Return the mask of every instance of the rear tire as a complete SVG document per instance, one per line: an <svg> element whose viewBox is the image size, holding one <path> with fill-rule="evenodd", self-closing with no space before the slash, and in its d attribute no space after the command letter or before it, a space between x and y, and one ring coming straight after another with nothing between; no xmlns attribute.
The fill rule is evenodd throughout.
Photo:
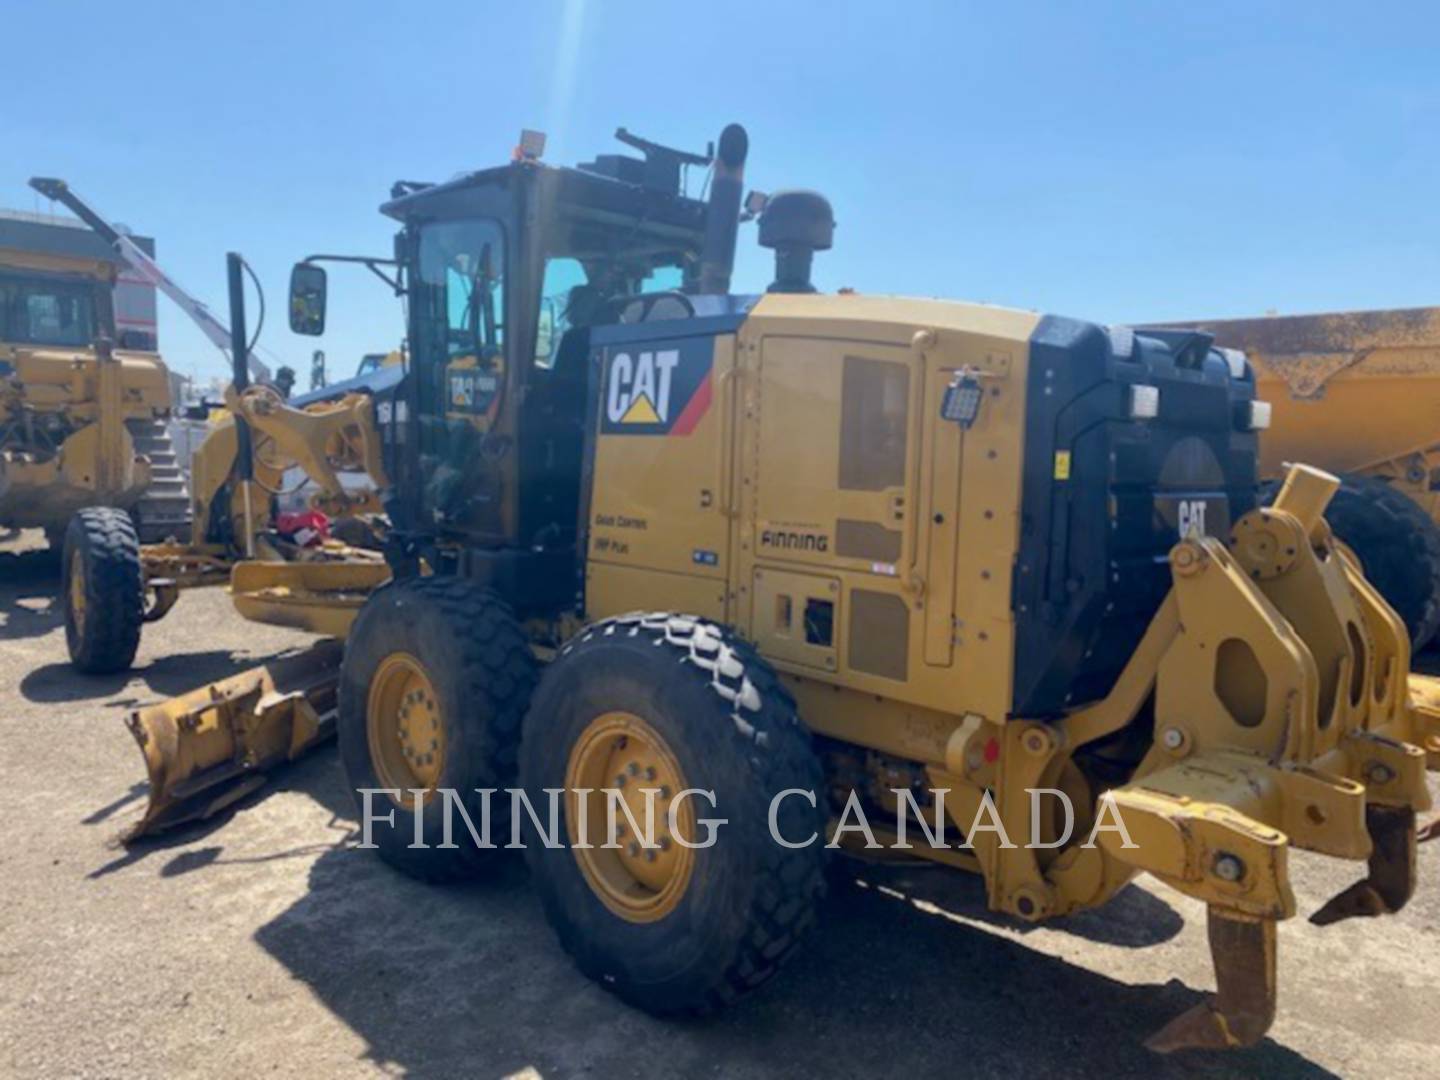
<svg viewBox="0 0 1440 1080"><path fill-rule="evenodd" d="M1406 624L1413 650L1418 653L1433 639L1440 624L1440 529L1417 503L1382 479L1370 476L1344 475L1325 515L1335 535L1356 553L1366 576ZM1261 501L1268 506L1278 492L1279 482L1272 481L1265 484Z"/></svg>
<svg viewBox="0 0 1440 1080"><path fill-rule="evenodd" d="M62 591L67 648L73 665L86 674L105 674L128 670L138 650L144 607L144 582L137 535L127 512L112 508L90 508L79 511L71 520L65 532L62 559Z"/></svg>
<svg viewBox="0 0 1440 1080"><path fill-rule="evenodd" d="M525 855L546 913L563 946L584 973L631 1004L655 1014L709 1012L764 982L790 956L813 923L824 891L824 799L821 768L789 694L757 653L713 624L682 616L653 615L616 618L592 626L565 648L545 673L525 723L520 780L537 808L544 789L627 785L589 783L590 776L636 772L625 763L637 740L608 728L618 716L645 740L660 742L663 753L641 752L640 761L667 761L677 768L680 787L714 792L715 802L692 796L694 819L719 819L713 846L683 852L688 864L655 882L646 882L645 853L630 842L614 853L576 850L578 802L562 796L558 848L548 848L532 834ZM820 809L798 794L779 802L777 831L793 843L815 838L807 847L784 848L770 836L769 813L772 798L790 788L814 793ZM597 741L612 756L591 774L579 767ZM617 900L615 870L629 858L637 886L623 880ZM698 826L687 839L704 844L707 830ZM665 815L662 789L656 811L657 826ZM651 783L663 783L667 769L662 762ZM680 854L678 846L661 848L660 857ZM659 825L660 843L670 839L667 826ZM590 837L595 837L596 815L589 812ZM609 858L608 877L598 861ZM651 772L642 765L637 780Z"/></svg>
<svg viewBox="0 0 1440 1080"><path fill-rule="evenodd" d="M536 679L537 664L511 611L493 592L452 577L410 579L381 588L366 601L347 640L339 690L338 737L342 762L362 815L366 812L361 789L399 789L399 799L377 792L371 796L371 840L383 860L409 876L432 882L463 880L482 874L491 851L477 847L456 805L448 807L454 847L441 849L446 804L438 789L451 788L479 832L486 810L477 789L497 789L490 801L489 825L494 848L509 843L509 800L505 788L513 786L520 729ZM411 788L430 789L421 804L420 836L428 848L412 847L417 825ZM388 689L397 679L398 699Z"/></svg>

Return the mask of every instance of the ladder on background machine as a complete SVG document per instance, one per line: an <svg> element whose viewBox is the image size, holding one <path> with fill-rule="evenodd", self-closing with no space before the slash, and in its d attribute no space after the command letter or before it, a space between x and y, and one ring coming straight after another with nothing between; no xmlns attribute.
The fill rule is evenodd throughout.
<svg viewBox="0 0 1440 1080"><path fill-rule="evenodd" d="M182 542L190 541L192 517L187 476L181 466L166 420L128 420L127 427L137 453L145 456L151 465L151 483L131 511L136 522L138 538L142 544L159 543L171 539Z"/></svg>

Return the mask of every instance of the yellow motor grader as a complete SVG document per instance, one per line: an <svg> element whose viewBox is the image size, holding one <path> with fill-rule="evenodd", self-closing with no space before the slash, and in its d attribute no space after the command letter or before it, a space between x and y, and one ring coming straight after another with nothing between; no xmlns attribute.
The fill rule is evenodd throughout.
<svg viewBox="0 0 1440 1080"><path fill-rule="evenodd" d="M209 513L237 607L249 617L321 629L342 640L138 713L130 721L150 768L152 802L139 832L210 812L256 786L265 772L335 730L368 845L402 872L435 882L479 875L522 823L533 880L561 942L582 970L628 1002L657 1013L708 1011L767 980L817 921L829 836L853 843L863 813L883 846L909 823L904 855L982 874L993 909L1032 922L1100 905L1144 872L1207 904L1217 992L1151 1038L1154 1049L1249 1045L1262 1037L1275 1015L1277 924L1297 913L1287 866L1293 849L1361 862L1365 876L1311 917L1320 922L1400 910L1415 889L1416 815L1430 806L1425 768L1440 765L1440 690L1410 675L1406 630L1324 522L1335 478L1297 464L1268 508L1256 505L1258 441L1265 417L1251 365L1198 331L1140 331L964 303L815 292L811 259L833 241L831 206L812 191L741 200L747 136L732 125L709 155L684 154L620 132L643 157L607 155L573 169L544 165L532 141L510 163L437 184L398 183L382 210L399 224L394 258L372 261L406 302L406 363L344 404L260 402L238 384L234 448ZM322 472L333 434L314 416L341 407L389 519L382 560L296 558L255 546L271 495L244 442L294 432L292 458ZM776 279L760 296L729 290L740 218L758 216L759 242L775 251ZM291 328L323 332L328 278L318 258L292 272ZM133 578L116 594L79 559L69 593L137 613L170 585ZM708 201L685 195L685 168L710 169Z"/></svg>

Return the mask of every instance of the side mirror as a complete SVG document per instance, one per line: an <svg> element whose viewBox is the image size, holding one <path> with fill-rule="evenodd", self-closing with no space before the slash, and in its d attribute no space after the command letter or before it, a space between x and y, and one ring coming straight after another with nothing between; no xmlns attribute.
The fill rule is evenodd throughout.
<svg viewBox="0 0 1440 1080"><path fill-rule="evenodd" d="M541 304L537 329L535 352L536 362L543 367L548 367L553 357L555 345L554 339L557 321L556 304L554 298L544 298Z"/></svg>
<svg viewBox="0 0 1440 1080"><path fill-rule="evenodd" d="M327 289L327 273L322 267L302 262L293 267L290 280L289 327L294 333L311 336L318 336L324 334L326 319Z"/></svg>

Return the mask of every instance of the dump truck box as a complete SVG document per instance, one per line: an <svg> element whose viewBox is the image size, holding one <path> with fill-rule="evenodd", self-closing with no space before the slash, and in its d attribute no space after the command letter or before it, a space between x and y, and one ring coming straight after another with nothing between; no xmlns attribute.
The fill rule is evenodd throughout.
<svg viewBox="0 0 1440 1080"><path fill-rule="evenodd" d="M1258 398L1270 403L1271 423L1260 444L1260 476L1274 487L1289 462L1306 462L1338 475L1343 482L1326 515L1337 537L1354 550L1370 580L1400 614L1417 652L1431 642L1440 628L1440 358L1440 307L1189 321L1178 325L1211 333L1219 346L1244 352L1255 372Z"/></svg>
<svg viewBox="0 0 1440 1080"><path fill-rule="evenodd" d="M1256 370L1258 396L1272 404L1272 425L1261 447L1261 472L1268 477L1279 476L1286 461L1302 461L1341 474L1385 469L1406 477L1418 466L1429 478L1430 466L1423 459L1440 445L1440 307L1199 321L1189 325L1213 332L1219 346L1243 350Z"/></svg>

